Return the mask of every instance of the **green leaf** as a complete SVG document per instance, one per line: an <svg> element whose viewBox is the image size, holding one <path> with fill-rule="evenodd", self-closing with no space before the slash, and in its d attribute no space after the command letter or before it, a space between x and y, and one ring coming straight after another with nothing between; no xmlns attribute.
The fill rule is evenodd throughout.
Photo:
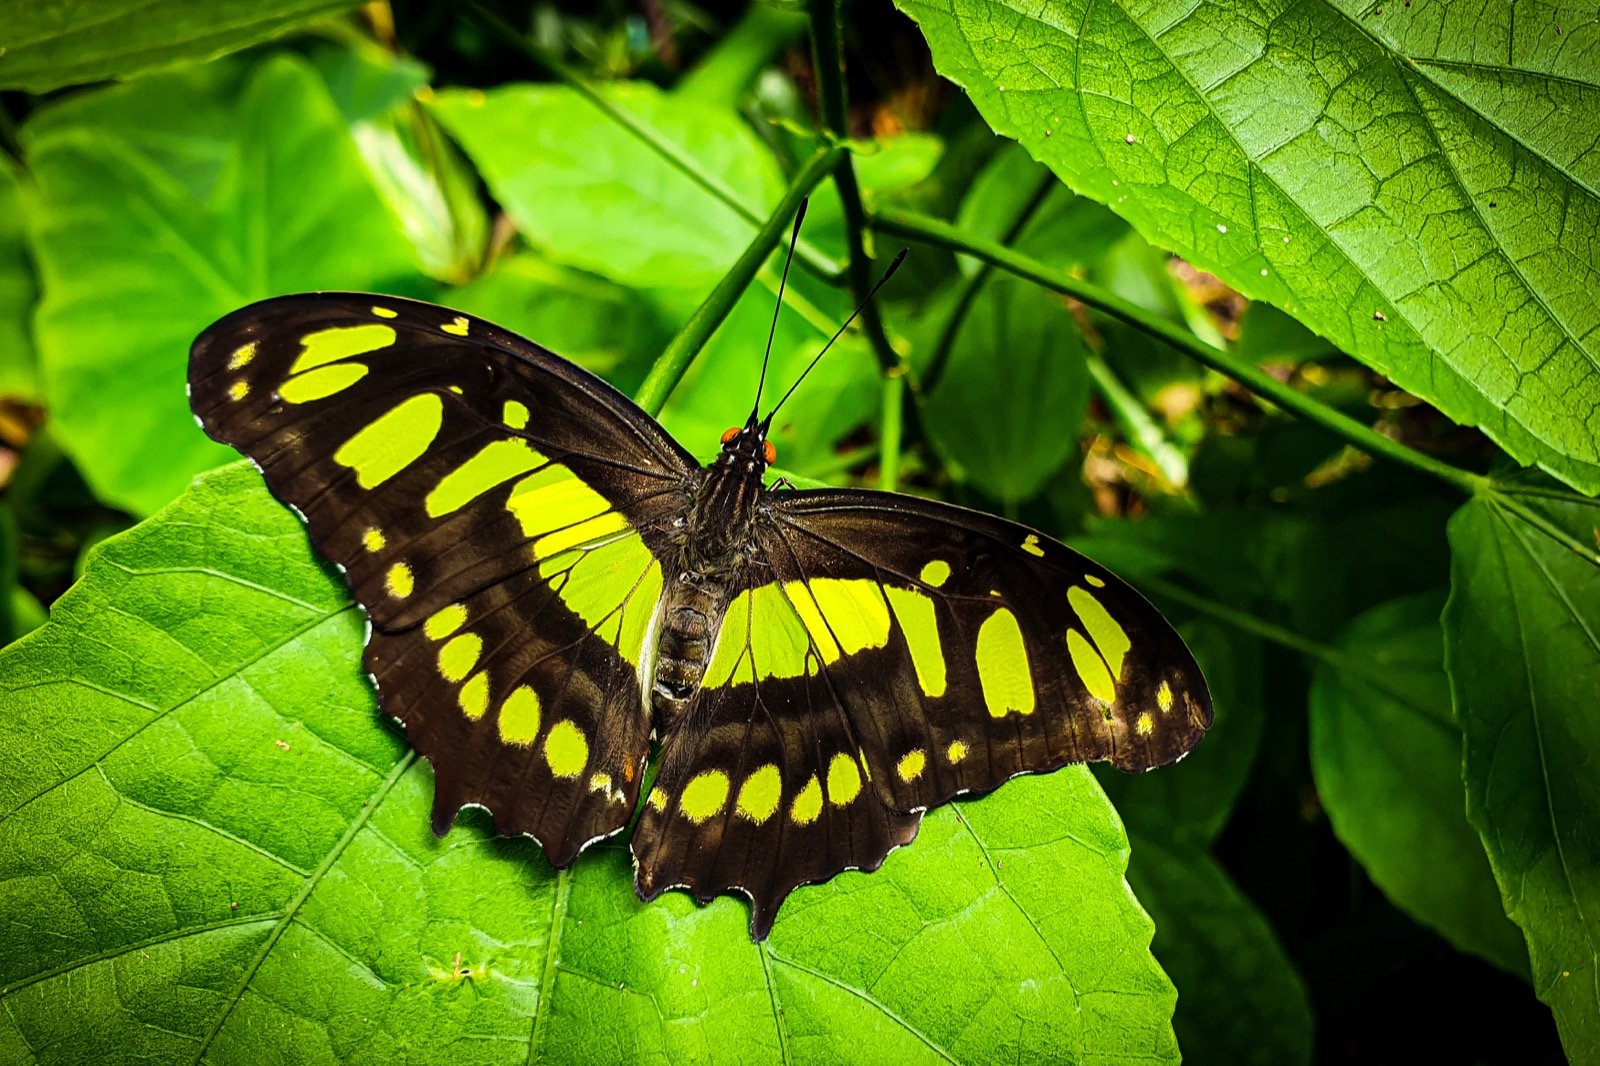
<svg viewBox="0 0 1600 1066"><path fill-rule="evenodd" d="M1600 1057L1600 932L1594 924L1600 905L1600 726L1594 695L1600 691L1600 556L1596 550L1600 503L1546 490L1507 486L1482 492L1458 512L1448 527L1452 552L1451 595L1444 614L1445 657L1457 719L1464 735L1468 818L1482 837L1508 913L1526 937L1536 993L1552 1007L1568 1057L1576 1063Z"/></svg>
<svg viewBox="0 0 1600 1066"><path fill-rule="evenodd" d="M552 263L533 252L520 252L499 260L488 273L442 298L445 302L519 333L600 374L630 394L642 380L650 362L672 338L660 310L638 294L609 280Z"/></svg>
<svg viewBox="0 0 1600 1066"><path fill-rule="evenodd" d="M971 483L1008 504L1031 498L1078 448L1078 434L1087 407L1088 379L1082 335L1063 301L1037 287L1015 279L996 276L984 286L957 331L947 367L925 406L928 435Z"/></svg>
<svg viewBox="0 0 1600 1066"><path fill-rule="evenodd" d="M195 334L219 316L259 298L287 292L340 288L418 293L421 285L410 246L375 191L336 109L316 74L301 60L281 56L266 61L229 97L226 76L206 76L223 97L191 97L195 76L155 77L99 92L24 130L41 197L32 235L45 290L36 321L41 368L57 435L98 495L138 513L153 510L180 492L192 474L230 457L194 426L183 389L188 348ZM160 140L161 116L177 112L182 145L156 156L141 149L146 140ZM144 120L126 127L119 120L130 113Z"/></svg>
<svg viewBox="0 0 1600 1066"><path fill-rule="evenodd" d="M9 160L0 155L0 395L26 400L36 399L38 393L37 370L30 321L37 294L37 284L26 246L24 221L28 214L30 190Z"/></svg>
<svg viewBox="0 0 1600 1066"><path fill-rule="evenodd" d="M639 288L658 288L703 293L718 281L752 239L756 229L575 92L559 86L512 85L488 92L455 90L438 93L430 109L478 166L492 193L532 244L555 260ZM647 83L618 83L604 89L612 101L685 151L759 209L776 203L782 191L781 176L769 152L731 109L667 95Z"/></svg>
<svg viewBox="0 0 1600 1066"><path fill-rule="evenodd" d="M46 1063L120 1060L561 1062L686 1061L720 1056L804 1062L1177 1061L1170 1020L1175 994L1147 951L1152 926L1123 882L1128 847L1116 815L1082 767L1011 783L989 797L939 809L926 819L920 838L873 874L848 874L793 895L764 947L749 942L745 903L727 898L700 909L682 893L638 904L624 848L605 844L558 875L528 841L490 839L477 820L436 841L427 828L431 774L380 721L360 665L362 618L246 464L208 474L166 511L98 548L83 581L60 600L49 624L0 654L0 900L9 928L0 945L0 1056Z"/></svg>
<svg viewBox="0 0 1600 1066"><path fill-rule="evenodd" d="M963 229L992 240L1003 240L1032 194L1048 179L1053 185L1030 219L1008 246L1019 252L1063 268L1085 267L1097 261L1127 230L1127 223L1100 203L1076 195L1016 143L1005 141L979 173L962 200L955 222ZM969 273L979 267L970 257L959 257L964 271Z"/></svg>
<svg viewBox="0 0 1600 1066"><path fill-rule="evenodd" d="M1309 700L1311 762L1320 799L1339 838L1394 904L1459 947L1519 975L1527 973L1527 951L1516 928L1506 919L1481 840L1466 819L1466 795L1462 780L1462 738L1451 711L1439 620L1443 593L1431 592L1388 602L1361 615L1345 630L1334 650L1316 664Z"/></svg>
<svg viewBox="0 0 1600 1066"><path fill-rule="evenodd" d="M1175 250L1248 296L1275 304L1462 424L1478 425L1520 461L1538 463L1585 491L1600 491L1600 438L1593 413L1600 407L1600 306L1587 295L1600 281L1600 153L1600 50L1589 0L1554 0L1535 18L1516 19L1514 6L1388 5L1322 0L1293 5L1268 18L1250 0L1217 0L1198 14L1191 0L1058 4L1044 17L1007 0L897 0L923 29L939 71L965 89L994 130L1016 139L1079 192L1108 204L1153 242Z"/></svg>
<svg viewBox="0 0 1600 1066"><path fill-rule="evenodd" d="M203 60L279 36L333 12L356 6L353 0L215 0L201 5L183 0L87 0L70 4L23 3L7 5L6 18L0 25L0 89L20 89L37 93L67 85L103 80L193 60Z"/></svg>
<svg viewBox="0 0 1600 1066"><path fill-rule="evenodd" d="M1180 991L1174 1026L1185 1060L1198 1063L1263 1064L1274 1066L1311 1061L1312 1015L1304 983L1268 921L1212 858L1136 833L1128 878L1156 922L1157 933L1151 948Z"/></svg>
<svg viewBox="0 0 1600 1066"><path fill-rule="evenodd" d="M1263 724L1260 644L1214 622L1196 618L1177 627L1199 663L1213 696L1215 719L1202 744L1180 762L1157 773L1126 774L1098 765L1095 773L1131 831L1190 850L1202 851L1220 834L1244 788L1259 749Z"/></svg>

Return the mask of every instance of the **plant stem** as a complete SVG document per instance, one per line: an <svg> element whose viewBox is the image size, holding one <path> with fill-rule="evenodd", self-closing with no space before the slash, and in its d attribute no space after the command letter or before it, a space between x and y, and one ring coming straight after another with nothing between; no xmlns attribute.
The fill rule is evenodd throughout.
<svg viewBox="0 0 1600 1066"><path fill-rule="evenodd" d="M1241 610L1221 604L1207 597L1161 579L1141 576L1137 583L1140 588L1159 597L1182 604L1225 623L1245 633L1303 654L1314 660L1332 662L1339 658L1337 650L1330 646L1307 638Z"/></svg>
<svg viewBox="0 0 1600 1066"><path fill-rule="evenodd" d="M636 395L635 400L650 416L658 415L671 392L681 379L696 356L731 311L741 295L788 231L801 201L825 177L845 150L842 145L834 144L821 148L803 165L774 211L730 270L700 305L654 363Z"/></svg>
<svg viewBox="0 0 1600 1066"><path fill-rule="evenodd" d="M902 419L906 378L904 374L892 372L884 378L879 444L881 451L879 467L879 489L892 492L897 490L902 432Z"/></svg>
<svg viewBox="0 0 1600 1066"><path fill-rule="evenodd" d="M825 127L837 142L848 140L843 63L836 0L809 0L808 7L820 107ZM851 156L847 152L837 162L833 177L841 199L847 239L848 259L845 273L857 304L865 302L872 285L871 262L866 253L864 239L867 223ZM868 300L860 315L863 329L883 372L887 374L899 367L901 360L888 341L878 307Z"/></svg>
<svg viewBox="0 0 1600 1066"><path fill-rule="evenodd" d="M873 223L876 229L965 253L1091 306L1169 345L1290 412L1337 435L1359 449L1429 475L1469 495L1488 487L1489 480L1417 451L1297 391L1251 365L1238 362L1226 352L1204 342L1182 328L1155 315L1113 293L984 238L970 235L943 221L907 211L885 208L875 213Z"/></svg>
<svg viewBox="0 0 1600 1066"><path fill-rule="evenodd" d="M530 40L477 0L463 0L463 6L472 17L567 86L633 135L700 187L753 225L760 225L761 217L720 180L680 147L610 101L588 79ZM797 243L796 257L820 277L831 283L840 282L845 272L839 264L803 239Z"/></svg>
<svg viewBox="0 0 1600 1066"><path fill-rule="evenodd" d="M1091 351L1086 356L1086 364L1091 379L1113 417L1127 435L1133 446L1147 455L1170 484L1180 489L1187 485L1189 472L1186 458L1168 439L1142 402L1134 396L1101 357Z"/></svg>

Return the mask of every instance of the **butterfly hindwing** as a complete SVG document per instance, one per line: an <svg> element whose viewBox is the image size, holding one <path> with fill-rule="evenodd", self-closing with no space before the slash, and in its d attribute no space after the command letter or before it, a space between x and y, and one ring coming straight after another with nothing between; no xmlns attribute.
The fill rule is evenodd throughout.
<svg viewBox="0 0 1600 1066"><path fill-rule="evenodd" d="M606 383L511 333L442 308L388 297L324 294L272 299L227 316L200 336L190 357L190 401L208 432L252 457L275 494L302 514L318 552L337 564L373 624L365 659L386 710L404 723L414 745L438 770L435 823L441 830L464 803L488 806L501 832L534 834L562 866L585 844L627 824L651 733L637 669L662 582L662 531L689 506L681 488L695 464L656 424Z"/></svg>

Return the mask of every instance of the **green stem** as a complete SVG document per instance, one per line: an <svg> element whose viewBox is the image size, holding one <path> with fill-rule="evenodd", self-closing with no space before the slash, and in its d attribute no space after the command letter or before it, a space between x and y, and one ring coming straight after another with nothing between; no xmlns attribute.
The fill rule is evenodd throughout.
<svg viewBox="0 0 1600 1066"><path fill-rule="evenodd" d="M702 168L699 162L677 145L611 102L586 78L544 49L535 44L477 0L463 0L463 6L474 18L628 131L700 187L753 225L760 225L761 217L718 178ZM844 275L844 268L803 239L797 243L796 257L820 277L831 283L837 283Z"/></svg>
<svg viewBox="0 0 1600 1066"><path fill-rule="evenodd" d="M932 355L921 377L923 389L930 393L934 390L952 353L959 330L981 290L996 269L992 264L984 262L966 279L949 317L944 324ZM1009 246L1018 238L1052 191L1061 183L1053 172L1046 171L1029 198L1020 209L1001 239L1001 244Z"/></svg>
<svg viewBox="0 0 1600 1066"><path fill-rule="evenodd" d="M1128 437L1132 445L1147 455L1171 485L1181 488L1187 484L1189 471L1186 458L1167 438L1144 405L1128 389L1099 355L1089 352L1085 358L1090 377L1116 422Z"/></svg>
<svg viewBox="0 0 1600 1066"><path fill-rule="evenodd" d="M1488 480L1417 451L1297 391L1251 365L1238 362L1226 352L1202 341L1181 327L1155 315L1109 291L1009 249L996 242L970 235L943 221L907 211L887 208L877 211L872 222L876 229L972 255L1011 273L1083 302L1169 345L1298 416L1337 435L1359 449L1429 475L1470 495L1490 486Z"/></svg>
<svg viewBox="0 0 1600 1066"><path fill-rule="evenodd" d="M731 311L741 295L788 231L801 202L828 173L845 149L836 143L820 149L803 165L774 211L730 270L711 292L657 359L634 398L648 414L657 415L695 357Z"/></svg>
<svg viewBox="0 0 1600 1066"><path fill-rule="evenodd" d="M1136 583L1141 589L1161 598L1182 604L1253 636L1298 652L1318 661L1333 662L1339 658L1337 650L1325 644L1312 640L1243 611L1224 605L1183 587L1153 577L1141 577Z"/></svg>
<svg viewBox="0 0 1600 1066"><path fill-rule="evenodd" d="M891 492L896 491L898 482L903 427L902 422L906 377L900 373L891 373L883 381L880 435L879 489Z"/></svg>
<svg viewBox="0 0 1600 1066"><path fill-rule="evenodd" d="M838 160L834 173L835 184L840 196L846 231L848 258L845 274L856 303L865 303L860 315L863 330L883 372L887 375L900 367L901 360L888 340L878 308L867 297L872 285L871 262L865 250L864 235L867 228L867 220L851 156L847 153ZM848 139L842 48L840 41L836 0L809 0L808 9L811 26L814 66L823 121L835 141L843 142Z"/></svg>
<svg viewBox="0 0 1600 1066"><path fill-rule="evenodd" d="M807 24L804 14L795 9L781 8L758 2L753 4L732 30L715 43L703 59L677 82L672 91L677 98L692 98L716 106L736 109L741 99L763 70L798 37L805 32Z"/></svg>

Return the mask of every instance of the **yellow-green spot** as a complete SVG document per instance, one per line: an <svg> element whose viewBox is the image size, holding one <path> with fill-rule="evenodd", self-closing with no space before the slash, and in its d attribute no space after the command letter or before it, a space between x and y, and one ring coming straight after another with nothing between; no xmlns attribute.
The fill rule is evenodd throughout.
<svg viewBox="0 0 1600 1066"><path fill-rule="evenodd" d="M1169 683L1163 680L1157 692L1156 698L1158 709L1164 714L1169 713L1173 705L1173 692Z"/></svg>
<svg viewBox="0 0 1600 1066"><path fill-rule="evenodd" d="M746 778L740 789L737 802L737 812L757 824L762 824L775 813L781 798L781 775L776 765L768 764L757 769Z"/></svg>
<svg viewBox="0 0 1600 1066"><path fill-rule="evenodd" d="M942 560L934 560L923 566L918 578L925 584L932 587L941 587L948 578L951 572L949 564Z"/></svg>
<svg viewBox="0 0 1600 1066"><path fill-rule="evenodd" d="M475 721L481 718L487 710L489 682L487 671L479 671L463 684L458 695L459 704L466 717Z"/></svg>
<svg viewBox="0 0 1600 1066"><path fill-rule="evenodd" d="M1097 588L1103 588L1106 584L1104 580L1092 574L1086 574L1085 579L1090 586Z"/></svg>
<svg viewBox="0 0 1600 1066"><path fill-rule="evenodd" d="M571 721L563 720L553 724L545 741L545 758L552 773L559 777L578 777L582 772L588 759L588 743L582 731Z"/></svg>
<svg viewBox="0 0 1600 1066"><path fill-rule="evenodd" d="M520 745L530 745L538 734L540 720L540 702L536 693L528 686L517 686L502 703L499 711L498 725L501 738L508 743Z"/></svg>
<svg viewBox="0 0 1600 1066"><path fill-rule="evenodd" d="M533 548L536 559L548 559L569 548L589 542L628 528L625 518L610 509L610 503L562 465L553 463L515 485L506 506L518 520L526 537L536 538Z"/></svg>
<svg viewBox="0 0 1600 1066"><path fill-rule="evenodd" d="M395 342L396 332L391 326L373 323L354 326L333 327L308 334L301 338L302 351L288 370L291 376L338 360L388 347Z"/></svg>
<svg viewBox="0 0 1600 1066"><path fill-rule="evenodd" d="M902 757L897 763L896 772L902 781L909 783L918 779L924 771L926 764L926 757L923 749L915 749Z"/></svg>
<svg viewBox="0 0 1600 1066"><path fill-rule="evenodd" d="M746 590L734 597L725 615L718 642L703 680L704 687L711 688L772 678L804 677L810 644L806 629L783 589L774 583Z"/></svg>
<svg viewBox="0 0 1600 1066"><path fill-rule="evenodd" d="M889 631L889 614L884 595L876 581L861 579L816 578L808 581L785 582L784 590L810 637L814 641L824 663L832 663L845 654L855 654L867 648L880 647L886 643Z"/></svg>
<svg viewBox="0 0 1600 1066"><path fill-rule="evenodd" d="M291 378L279 388L278 394L285 403L299 404L325 398L339 392L362 379L369 369L362 363L350 362L322 366Z"/></svg>
<svg viewBox="0 0 1600 1066"><path fill-rule="evenodd" d="M410 596L414 590L414 576L412 570L407 564L400 562L392 565L387 572L385 578L385 586L388 593L393 597L403 599Z"/></svg>
<svg viewBox="0 0 1600 1066"><path fill-rule="evenodd" d="M589 787L590 791L605 793L610 791L613 783L612 779L609 775L600 773L592 774L589 780Z"/></svg>
<svg viewBox="0 0 1600 1066"><path fill-rule="evenodd" d="M1074 586L1068 592L1069 602L1104 659L1114 680L1121 678L1125 655L1131 647L1131 643L1123 627L1113 619L1102 603L1092 594L1085 589Z"/></svg>
<svg viewBox="0 0 1600 1066"><path fill-rule="evenodd" d="M721 771L712 770L697 774L684 789L679 801L679 809L687 818L696 823L703 822L720 812L727 800L730 784L728 776Z"/></svg>
<svg viewBox="0 0 1600 1066"><path fill-rule="evenodd" d="M439 653L439 667L441 675L448 681L461 681L476 665L482 650L482 640L477 634L466 633L454 637L442 647Z"/></svg>
<svg viewBox="0 0 1600 1066"><path fill-rule="evenodd" d="M441 328L444 332L464 337L468 335L469 331L469 320L463 316L456 316L450 323L444 324Z"/></svg>
<svg viewBox="0 0 1600 1066"><path fill-rule="evenodd" d="M546 458L522 440L499 440L490 443L460 465L443 476L436 487L425 498L424 507L428 516L437 518L453 512L504 482L546 464Z"/></svg>
<svg viewBox="0 0 1600 1066"><path fill-rule="evenodd" d="M437 394L424 393L409 398L375 420L346 441L334 454L334 461L356 472L358 485L370 490L392 477L425 453L430 447L442 424L443 402Z"/></svg>
<svg viewBox="0 0 1600 1066"><path fill-rule="evenodd" d="M249 342L236 349L232 354L228 363L228 370L238 370L243 368L253 361L257 351L257 342Z"/></svg>
<svg viewBox="0 0 1600 1066"><path fill-rule="evenodd" d="M646 801L650 807L658 812L663 811L666 803L666 796L662 789L656 787L651 790Z"/></svg>
<svg viewBox="0 0 1600 1066"><path fill-rule="evenodd" d="M370 308L372 314L380 318L392 319L398 317L398 312L390 308L377 305L375 305Z"/></svg>
<svg viewBox="0 0 1600 1066"><path fill-rule="evenodd" d="M967 755L968 749L964 742L957 740L950 743L946 751L946 757L949 762L953 764L961 762Z"/></svg>
<svg viewBox="0 0 1600 1066"><path fill-rule="evenodd" d="M249 383L242 381L236 381L229 388L229 397L236 402L241 401L248 396L250 390Z"/></svg>
<svg viewBox="0 0 1600 1066"><path fill-rule="evenodd" d="M980 625L976 647L976 662L986 704L991 716L998 718L1008 713L1032 714L1035 704L1030 666L1021 631L1015 616L1008 608L1000 607Z"/></svg>
<svg viewBox="0 0 1600 1066"><path fill-rule="evenodd" d="M946 689L946 666L936 620L934 601L919 591L889 587L886 591L891 606L907 642L920 688L927 697L934 698L941 696Z"/></svg>
<svg viewBox="0 0 1600 1066"><path fill-rule="evenodd" d="M626 660L637 667L642 657L646 634L663 586L662 570L649 550L637 536L619 538L595 548L572 552L540 562L539 573L555 587L565 606L580 617L603 640L613 645Z"/></svg>
<svg viewBox="0 0 1600 1066"><path fill-rule="evenodd" d="M1154 731L1154 722L1152 716L1147 712L1143 712L1138 717L1135 724L1135 730L1136 734L1142 737L1148 736Z"/></svg>
<svg viewBox="0 0 1600 1066"><path fill-rule="evenodd" d="M791 820L800 825L810 824L818 818L822 809L822 790L817 778L814 774L796 796L791 805L790 812Z"/></svg>
<svg viewBox="0 0 1600 1066"><path fill-rule="evenodd" d="M502 420L510 428L520 430L525 428L529 420L529 409L522 403L515 400L509 400L503 404Z"/></svg>
<svg viewBox="0 0 1600 1066"><path fill-rule="evenodd" d="M383 533L375 528L369 528L364 532L362 540L363 546L368 553L375 553L381 551L386 544L386 539Z"/></svg>
<svg viewBox="0 0 1600 1066"><path fill-rule="evenodd" d="M456 604L445 607L432 615L424 622L424 633L428 639L438 641L455 632L467 619L467 609L462 605Z"/></svg>
<svg viewBox="0 0 1600 1066"><path fill-rule="evenodd" d="M827 791L830 801L837 805L847 804L856 798L861 789L861 778L858 765L853 757L842 753L833 756L830 762L827 779Z"/></svg>
<svg viewBox="0 0 1600 1066"><path fill-rule="evenodd" d="M1114 681L1105 664L1096 650L1076 629L1068 630L1067 639L1068 649L1075 668L1085 687L1091 695L1107 704L1115 701L1115 686Z"/></svg>
<svg viewBox="0 0 1600 1066"><path fill-rule="evenodd" d="M1040 544L1038 535L1030 533L1026 537L1021 546L1028 553L1038 557L1043 557L1045 553Z"/></svg>

